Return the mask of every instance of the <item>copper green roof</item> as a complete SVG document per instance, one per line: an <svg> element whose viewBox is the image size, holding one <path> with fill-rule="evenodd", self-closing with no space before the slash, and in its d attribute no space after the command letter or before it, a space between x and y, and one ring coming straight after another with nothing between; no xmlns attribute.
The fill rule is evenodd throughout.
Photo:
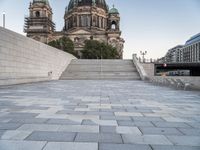
<svg viewBox="0 0 200 150"><path fill-rule="evenodd" d="M109 14L119 14L119 12L113 5L113 8L109 10Z"/></svg>
<svg viewBox="0 0 200 150"><path fill-rule="evenodd" d="M47 5L49 5L49 1L47 0L33 0L33 3L43 3Z"/></svg>
<svg viewBox="0 0 200 150"><path fill-rule="evenodd" d="M68 7L68 10L70 10L77 6L79 7L80 6L94 6L94 5L98 7L102 8L107 11L108 11L106 1L104 0L70 0Z"/></svg>

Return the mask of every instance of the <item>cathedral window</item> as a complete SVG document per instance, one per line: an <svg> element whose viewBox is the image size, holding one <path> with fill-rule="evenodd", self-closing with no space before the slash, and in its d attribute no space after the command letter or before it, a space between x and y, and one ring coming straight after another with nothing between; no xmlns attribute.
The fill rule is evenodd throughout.
<svg viewBox="0 0 200 150"><path fill-rule="evenodd" d="M82 24L81 21L82 23L81 17L80 15L79 18L79 27L83 26L82 25Z"/></svg>
<svg viewBox="0 0 200 150"><path fill-rule="evenodd" d="M77 37L75 37L74 40L74 42L79 42L79 38Z"/></svg>
<svg viewBox="0 0 200 150"><path fill-rule="evenodd" d="M116 23L117 22L113 21L112 20L111 29L116 30Z"/></svg>
<svg viewBox="0 0 200 150"><path fill-rule="evenodd" d="M87 26L90 27L91 25L91 16L87 16Z"/></svg>
<svg viewBox="0 0 200 150"><path fill-rule="evenodd" d="M35 17L40 17L40 12L38 11L36 11L35 15L37 16Z"/></svg>
<svg viewBox="0 0 200 150"><path fill-rule="evenodd" d="M104 28L104 20L105 19L101 18L101 28Z"/></svg>
<svg viewBox="0 0 200 150"><path fill-rule="evenodd" d="M87 15L83 15L82 17L81 15L81 20L82 24L81 22L82 26L83 27L89 26L88 25Z"/></svg>
<svg viewBox="0 0 200 150"><path fill-rule="evenodd" d="M97 27L99 27L99 16L97 16Z"/></svg>

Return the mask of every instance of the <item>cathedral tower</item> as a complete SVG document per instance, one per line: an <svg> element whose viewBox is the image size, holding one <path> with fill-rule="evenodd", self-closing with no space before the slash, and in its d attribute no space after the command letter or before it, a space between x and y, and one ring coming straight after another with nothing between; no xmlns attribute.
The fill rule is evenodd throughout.
<svg viewBox="0 0 200 150"><path fill-rule="evenodd" d="M125 41L121 38L120 23L120 16L119 12L114 6L113 4L113 8L109 10L108 17L108 29L107 33L108 37L108 43L117 48L118 52L119 53L121 58L123 57L123 51L124 43Z"/></svg>
<svg viewBox="0 0 200 150"><path fill-rule="evenodd" d="M54 24L52 21L52 10L48 1L49 0L34 0L32 1L34 2L30 3L29 12L29 17L26 17L25 20L25 25L24 30L27 34L27 37L29 37L41 42L46 43L47 43L51 40L53 32L54 32L55 25Z"/></svg>

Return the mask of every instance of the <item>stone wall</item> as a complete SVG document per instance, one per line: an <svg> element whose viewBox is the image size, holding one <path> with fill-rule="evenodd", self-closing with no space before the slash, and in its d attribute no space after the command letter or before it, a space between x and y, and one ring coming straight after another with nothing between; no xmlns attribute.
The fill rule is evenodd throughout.
<svg viewBox="0 0 200 150"><path fill-rule="evenodd" d="M72 59L77 59L70 54L64 52L54 48L21 35L0 27L0 85L8 85L25 83L42 81L51 80L58 80L62 73L66 68Z"/></svg>
<svg viewBox="0 0 200 150"><path fill-rule="evenodd" d="M155 72L154 74L154 63L141 63L141 64L143 67L148 76L154 76Z"/></svg>

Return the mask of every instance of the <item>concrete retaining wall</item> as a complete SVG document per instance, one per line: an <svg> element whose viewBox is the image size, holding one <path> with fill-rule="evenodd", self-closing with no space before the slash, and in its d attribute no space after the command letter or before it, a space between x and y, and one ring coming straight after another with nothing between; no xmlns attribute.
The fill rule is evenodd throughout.
<svg viewBox="0 0 200 150"><path fill-rule="evenodd" d="M57 49L51 47L45 44L36 41L31 39L24 36L0 27L0 85L8 85L24 83L43 81L50 80L58 80L61 75L71 61L73 59L77 59L73 55L69 54Z"/></svg>
<svg viewBox="0 0 200 150"><path fill-rule="evenodd" d="M154 77L154 64L152 63L141 63L141 64L143 67L148 76L152 77L153 75Z"/></svg>

